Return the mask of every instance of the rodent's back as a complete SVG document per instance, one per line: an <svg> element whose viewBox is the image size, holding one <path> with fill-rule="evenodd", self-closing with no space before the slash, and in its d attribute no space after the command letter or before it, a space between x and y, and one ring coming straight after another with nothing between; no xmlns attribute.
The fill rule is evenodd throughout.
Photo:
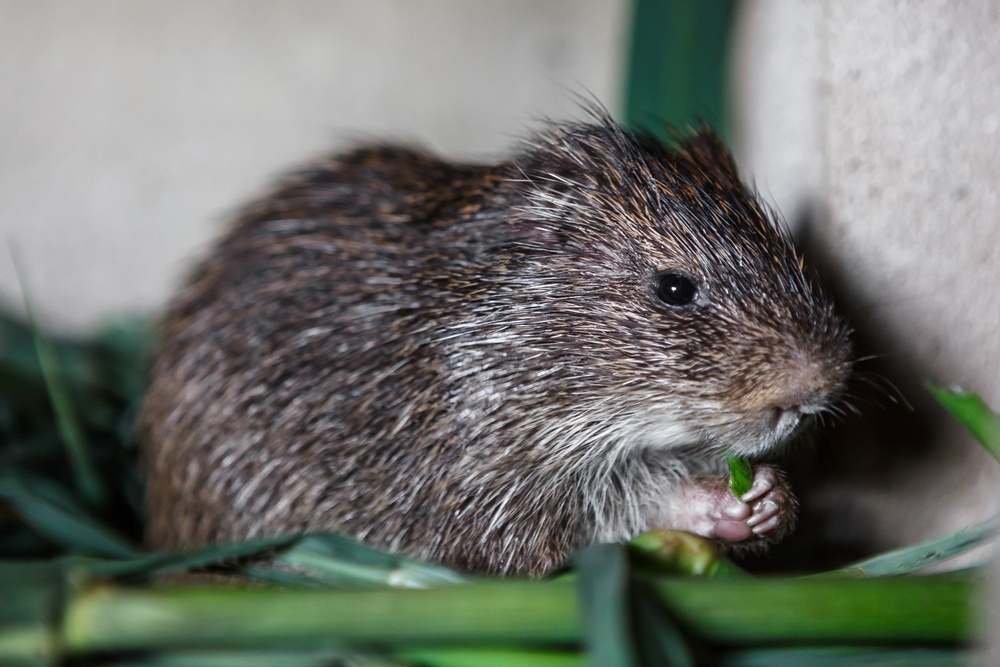
<svg viewBox="0 0 1000 667"><path fill-rule="evenodd" d="M726 448L748 455L764 454L789 436L799 420L774 420L787 403L818 411L838 395L849 367L846 329L804 277L792 247L738 180L728 156L713 137L700 134L675 151L629 135L604 118L594 124L554 125L510 161L493 166L454 165L404 148L373 147L326 160L288 179L266 198L248 208L169 308L145 411L151 545L169 548L294 531L341 530L386 548L469 568L497 572L539 572L558 563L574 548L597 539L622 539L645 528L643 511L670 481L713 468ZM680 306L662 301L663 277L677 274L696 288L696 298Z"/></svg>
<svg viewBox="0 0 1000 667"><path fill-rule="evenodd" d="M444 419L434 388L441 386L439 356L426 344L414 349L416 330L435 310L421 286L421 264L451 259L424 257L429 237L439 233L443 214L460 201L447 185L467 179L471 188L490 186L488 169L457 167L408 150L378 146L331 159L292 176L267 197L249 207L171 305L163 321L160 347L144 414L149 465L150 543L157 548L173 548L258 534L277 521L283 531L314 529L326 505L338 505L337 514L353 511L341 504L340 489L347 489L368 512L394 499L373 494L377 487L361 481L392 464L417 478L426 466L426 452L394 450L373 413L399 399L416 400L421 418ZM400 390L405 383L424 387L424 398ZM232 514L234 504L245 510Z"/></svg>

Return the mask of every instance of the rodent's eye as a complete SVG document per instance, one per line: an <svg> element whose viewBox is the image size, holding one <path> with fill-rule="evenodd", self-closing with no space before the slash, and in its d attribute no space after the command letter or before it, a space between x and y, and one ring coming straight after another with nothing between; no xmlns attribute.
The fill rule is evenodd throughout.
<svg viewBox="0 0 1000 667"><path fill-rule="evenodd" d="M680 272L668 271L659 276L657 284L657 298L666 305L676 307L689 305L695 300L698 294L697 286L693 280Z"/></svg>

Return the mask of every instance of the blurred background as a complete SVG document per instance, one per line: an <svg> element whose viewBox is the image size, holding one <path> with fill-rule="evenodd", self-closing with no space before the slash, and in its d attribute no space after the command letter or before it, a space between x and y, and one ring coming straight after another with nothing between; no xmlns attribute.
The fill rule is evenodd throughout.
<svg viewBox="0 0 1000 667"><path fill-rule="evenodd" d="M859 353L880 356L860 367L879 388L860 388L862 416L841 422L797 467L808 514L792 548L814 554L832 542L848 555L897 546L966 525L998 510L996 466L927 398L922 382L959 383L1000 407L1000 39L1000 4L930 1L917 5L870 0L847 3L785 0L732 2L577 0L467 2L463 0L267 1L259 0L90 0L0 0L0 302L19 309L23 280L42 323L59 331L83 334L112 314L155 311L230 214L278 173L324 151L369 138L412 141L448 156L489 160L500 157L541 118L579 116L579 98L596 99L633 125L709 120L729 139L748 179L778 208L858 329Z"/></svg>

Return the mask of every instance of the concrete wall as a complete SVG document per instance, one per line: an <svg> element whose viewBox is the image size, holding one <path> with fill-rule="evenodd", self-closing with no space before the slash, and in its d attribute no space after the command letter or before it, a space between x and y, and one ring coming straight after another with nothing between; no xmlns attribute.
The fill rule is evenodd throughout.
<svg viewBox="0 0 1000 667"><path fill-rule="evenodd" d="M765 194L773 194L855 322L862 353L881 357L858 365L864 380L856 391L863 418L845 420L818 458L828 474L811 506L837 543L884 549L954 530L998 511L1000 468L934 403L921 385L927 379L975 390L994 406L1000 406L1000 72L1000 5L994 2L768 1L743 4L737 62L742 157ZM891 401L901 394L915 408L911 411Z"/></svg>
<svg viewBox="0 0 1000 667"><path fill-rule="evenodd" d="M577 106L573 94L590 92L614 110L618 104L628 3L624 0L505 0L483 3L461 0L271 1L263 0L89 0L0 0L0 300L18 302L20 293L7 246L13 242L43 319L58 326L81 329L114 311L156 307L197 250L218 227L227 213L275 174L320 151L364 137L396 137L417 141L447 154L490 157L505 150L539 115L566 116Z"/></svg>

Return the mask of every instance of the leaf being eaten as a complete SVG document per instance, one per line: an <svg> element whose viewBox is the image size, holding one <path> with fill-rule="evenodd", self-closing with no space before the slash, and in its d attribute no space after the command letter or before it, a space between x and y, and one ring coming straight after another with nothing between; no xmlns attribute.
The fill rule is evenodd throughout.
<svg viewBox="0 0 1000 667"><path fill-rule="evenodd" d="M753 476L751 463L746 459L729 454L724 457L729 467L730 474L729 487L736 497L740 497L751 489Z"/></svg>

